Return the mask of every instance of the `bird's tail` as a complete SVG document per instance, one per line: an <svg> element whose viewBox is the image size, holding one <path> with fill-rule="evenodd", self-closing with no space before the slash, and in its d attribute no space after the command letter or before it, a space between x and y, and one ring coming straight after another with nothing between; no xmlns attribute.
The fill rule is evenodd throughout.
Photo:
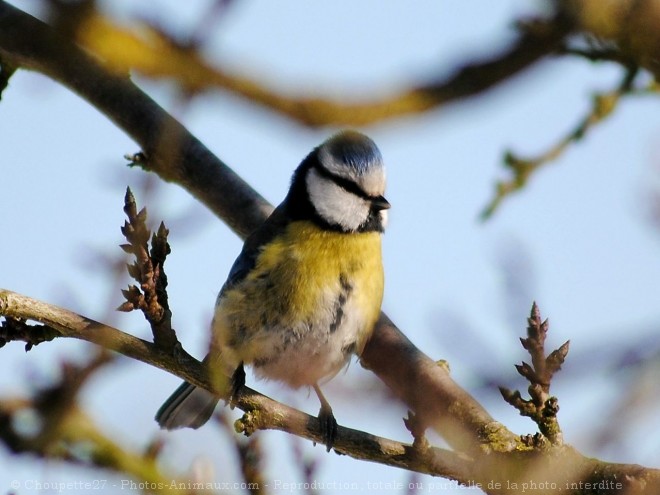
<svg viewBox="0 0 660 495"><path fill-rule="evenodd" d="M155 418L161 428L169 430L177 429L187 427L197 429L209 420L217 404L219 399L208 391L188 383L184 381L164 403L157 412Z"/></svg>

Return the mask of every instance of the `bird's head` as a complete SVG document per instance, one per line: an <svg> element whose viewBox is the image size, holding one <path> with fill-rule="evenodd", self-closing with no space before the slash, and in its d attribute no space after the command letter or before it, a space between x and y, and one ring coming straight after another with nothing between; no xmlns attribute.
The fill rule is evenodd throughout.
<svg viewBox="0 0 660 495"><path fill-rule="evenodd" d="M372 140L364 135L355 131L343 131L330 138L313 150L297 169L294 176L291 190L298 196L305 196L315 218L331 228L346 232L383 231L387 222L387 209L391 206L383 196L386 182L385 169L380 151Z"/></svg>

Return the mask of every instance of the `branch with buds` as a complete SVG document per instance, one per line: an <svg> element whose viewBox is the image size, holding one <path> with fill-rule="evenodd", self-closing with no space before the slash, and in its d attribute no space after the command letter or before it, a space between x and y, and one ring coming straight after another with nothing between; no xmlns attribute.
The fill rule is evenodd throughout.
<svg viewBox="0 0 660 495"><path fill-rule="evenodd" d="M523 399L519 390L513 391L501 386L500 391L504 399L519 411L522 416L530 417L538 426L540 431L543 436L523 437L525 444L539 446L547 439L552 445L561 445L563 442L561 430L557 420L559 405L557 398L550 396L550 386L554 374L560 370L569 351L569 340L546 357L545 352L545 343L549 325L548 320L542 320L538 306L534 303L528 321L527 338L520 338L522 346L527 350L531 357L532 365L525 362L515 367L518 373L530 382L528 389L531 399Z"/></svg>
<svg viewBox="0 0 660 495"><path fill-rule="evenodd" d="M172 313L169 307L167 291L167 278L164 268L164 264L167 256L171 251L167 238L169 232L162 221L157 231L151 238L151 250L148 245L150 232L146 225L147 213L146 207L138 212L134 196L129 187L126 192L124 203L124 211L128 218L121 230L128 243L120 246L125 252L134 256L135 260L127 266L128 273L140 286L132 285L122 292L126 300L117 310L127 312L139 309L150 324L154 338L154 343L161 348L174 352L181 347L171 323L172 319Z"/></svg>

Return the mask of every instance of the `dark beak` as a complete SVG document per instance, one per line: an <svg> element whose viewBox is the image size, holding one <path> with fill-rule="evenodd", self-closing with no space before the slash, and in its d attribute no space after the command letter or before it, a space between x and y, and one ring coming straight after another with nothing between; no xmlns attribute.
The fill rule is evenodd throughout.
<svg viewBox="0 0 660 495"><path fill-rule="evenodd" d="M371 201L372 207L377 211L385 210L390 208L391 204L382 196L377 196L379 197L372 198Z"/></svg>

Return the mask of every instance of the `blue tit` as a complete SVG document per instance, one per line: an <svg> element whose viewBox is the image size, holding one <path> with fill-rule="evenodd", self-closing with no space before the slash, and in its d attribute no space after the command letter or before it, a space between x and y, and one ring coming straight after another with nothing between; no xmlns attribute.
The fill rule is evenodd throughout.
<svg viewBox="0 0 660 495"><path fill-rule="evenodd" d="M293 388L313 387L321 403L319 420L327 447L331 448L337 426L329 404L320 391L319 384L335 376L349 361L353 354L360 355L379 316L383 294L384 280L381 252L381 237L387 222L388 201L383 196L386 182L384 165L380 151L371 139L355 131L344 131L332 137L313 150L295 170L287 196L261 227L248 237L217 298L212 326L211 350L205 361L211 372L221 371L227 377L233 376L235 393L244 383L243 364L251 365L256 376L282 382ZM210 392L184 382L159 409L155 419L163 429L199 428L210 418L218 401Z"/></svg>

